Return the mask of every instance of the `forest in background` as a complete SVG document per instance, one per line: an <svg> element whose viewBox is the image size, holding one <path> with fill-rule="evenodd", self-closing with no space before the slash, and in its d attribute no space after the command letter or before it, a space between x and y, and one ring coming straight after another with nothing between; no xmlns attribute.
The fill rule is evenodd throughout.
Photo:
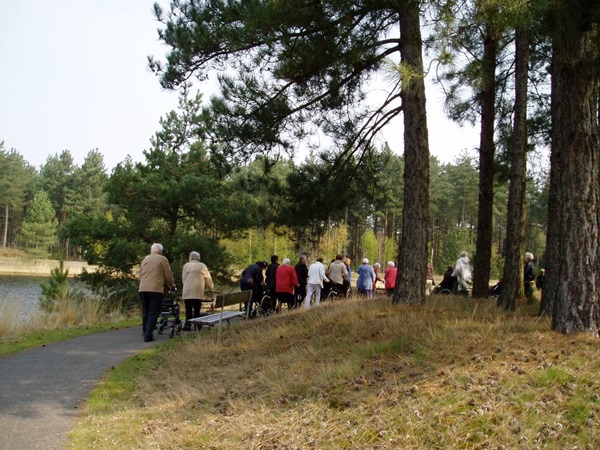
<svg viewBox="0 0 600 450"><path fill-rule="evenodd" d="M217 268L230 267L238 256L223 251L225 239L238 239L245 230L262 230L288 236L300 252L318 251L333 230L346 228L346 252L356 260L365 254L363 235L372 229L379 247L377 258L384 257L385 237L397 240L398 274L393 303L424 304L425 267L432 258L439 270L440 258L449 258L452 241L464 249L474 248L473 297L489 296L489 282L496 269L496 253L503 258L503 285L498 304L511 311L524 293L523 256L526 250L544 254L542 262L547 271L539 314L552 314L552 328L567 334L579 330L600 336L598 216L600 159L599 104L600 6L586 0L475 2L401 0L390 2L195 2L177 0L165 8L155 3L159 39L168 49L166 56L148 56L149 66L165 89L182 91L180 113L165 115L142 164L126 160L112 171L106 186L109 214L82 216L77 220L49 217L43 192L32 199L32 208L60 230L57 237L114 273L127 274L149 243L160 238L170 251L169 257L176 263L194 246ZM467 194L449 184L440 202L434 195L438 174L429 151L429 135L425 87L427 75L443 89L447 115L459 123L479 124L477 211L467 209ZM388 188L380 163L391 150L376 139L383 128L399 115L403 118L401 173ZM540 148L550 149L550 173L539 178L528 175L532 155ZM533 213L546 197L545 249L539 251L531 241L531 227L545 228ZM186 95L212 76L219 88L200 109L197 98ZM373 101L370 82L378 75L385 79L384 95ZM20 232L25 236L41 236L39 225L25 217ZM301 147L312 151L302 164L293 163ZM441 217L453 213L449 232ZM448 199L457 199L461 206L458 215ZM505 215L499 220L496 213L506 203ZM385 198L390 191L402 197ZM548 193L532 199L532 192Z"/></svg>
<svg viewBox="0 0 600 450"><path fill-rule="evenodd" d="M300 254L308 254L310 262L318 256L332 258L338 253L348 255L357 266L364 256L375 262L397 261L401 230L404 157L387 146L370 149L353 173L341 173L325 155L313 152L302 163L259 156L247 164L225 166L212 156L198 137L202 96L183 93L178 110L169 112L161 120L161 127L151 139L151 148L145 151L145 161L137 162L125 159L108 174L99 150L90 150L82 165L76 165L69 150L49 156L41 167L35 168L22 158L17 149L0 148L2 246L4 250L21 249L31 258L81 259L98 266L108 275L129 276L154 242L161 242L177 274L191 250L199 251L217 279L226 284L236 271L257 260L268 259L273 254L296 260ZM431 157L430 222L414 225L429 228L429 255L437 273L443 273L447 265L453 264L462 250L474 253L477 218L478 184L477 162L465 152L447 165ZM528 218L526 246L543 265L547 206L547 171L531 171L527 194ZM502 276L508 184L505 166L499 161L495 186L492 279ZM538 159L543 161L543 150Z"/></svg>

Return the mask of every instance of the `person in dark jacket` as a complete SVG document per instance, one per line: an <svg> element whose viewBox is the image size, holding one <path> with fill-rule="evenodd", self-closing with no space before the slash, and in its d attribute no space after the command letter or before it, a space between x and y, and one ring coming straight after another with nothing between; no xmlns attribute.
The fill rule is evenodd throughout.
<svg viewBox="0 0 600 450"><path fill-rule="evenodd" d="M252 290L251 304L255 303L260 304L262 297L264 280L263 271L267 266L267 261L257 261L257 262L247 267L242 273L240 283L240 287L242 291L248 290ZM249 306L247 302L245 305L246 311L248 311Z"/></svg>
<svg viewBox="0 0 600 450"><path fill-rule="evenodd" d="M279 257L276 255L271 255L271 264L268 265L265 272L265 283L268 289L268 293L271 297L272 302L271 309L275 311L276 303L276 272L280 265L279 262Z"/></svg>
<svg viewBox="0 0 600 450"><path fill-rule="evenodd" d="M454 266L450 265L447 266L447 270L444 274L443 279L439 285L437 291L444 294L451 293L455 291L457 280L456 276L453 276Z"/></svg>
<svg viewBox="0 0 600 450"><path fill-rule="evenodd" d="M535 273L534 262L533 264L534 255L528 252L525 254L524 275L524 284L525 294L527 299L527 303L531 304L534 300L533 297L534 283L536 274Z"/></svg>
<svg viewBox="0 0 600 450"><path fill-rule="evenodd" d="M536 277L535 282L536 287L541 293L542 291L544 286L545 276L545 270L546 269L542 268L539 273Z"/></svg>
<svg viewBox="0 0 600 450"><path fill-rule="evenodd" d="M299 306L299 305L304 299L306 295L307 287L308 274L307 257L306 255L301 255L298 262L295 267L296 272L299 286L295 290L295 294L297 302L295 306Z"/></svg>

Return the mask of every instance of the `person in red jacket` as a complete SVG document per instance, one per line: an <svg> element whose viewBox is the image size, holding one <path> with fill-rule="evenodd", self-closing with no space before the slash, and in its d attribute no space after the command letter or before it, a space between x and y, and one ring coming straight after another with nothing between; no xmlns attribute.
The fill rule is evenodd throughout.
<svg viewBox="0 0 600 450"><path fill-rule="evenodd" d="M277 301L276 311L280 312L281 308L284 303L288 304L288 309L292 308L294 303L294 288L299 287L298 279L295 268L290 265L290 259L285 258L282 265L278 266L275 275L275 282Z"/></svg>
<svg viewBox="0 0 600 450"><path fill-rule="evenodd" d="M385 289L388 296L392 295L395 288L397 275L397 269L393 261L388 261L388 268L384 271Z"/></svg>

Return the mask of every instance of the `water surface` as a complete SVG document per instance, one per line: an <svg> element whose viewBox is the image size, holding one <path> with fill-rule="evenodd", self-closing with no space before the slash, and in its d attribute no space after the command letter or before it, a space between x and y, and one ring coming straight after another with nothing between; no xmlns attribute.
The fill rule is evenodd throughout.
<svg viewBox="0 0 600 450"><path fill-rule="evenodd" d="M41 289L40 284L48 282L49 277L12 275L0 275L0 314L6 314L11 313L20 315L20 320L26 320L33 314L39 310L39 298L41 294Z"/></svg>

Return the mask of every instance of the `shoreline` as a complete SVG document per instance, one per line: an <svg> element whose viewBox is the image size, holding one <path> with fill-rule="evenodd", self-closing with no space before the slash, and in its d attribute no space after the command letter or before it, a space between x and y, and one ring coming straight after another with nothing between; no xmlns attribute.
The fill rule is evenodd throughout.
<svg viewBox="0 0 600 450"><path fill-rule="evenodd" d="M51 271L59 266L59 260L40 259L35 261L20 257L0 257L0 275L9 276L27 276L50 277ZM94 272L98 268L95 266L91 266L82 261L63 261L64 268L68 270L70 277L80 275L84 269L88 272Z"/></svg>

